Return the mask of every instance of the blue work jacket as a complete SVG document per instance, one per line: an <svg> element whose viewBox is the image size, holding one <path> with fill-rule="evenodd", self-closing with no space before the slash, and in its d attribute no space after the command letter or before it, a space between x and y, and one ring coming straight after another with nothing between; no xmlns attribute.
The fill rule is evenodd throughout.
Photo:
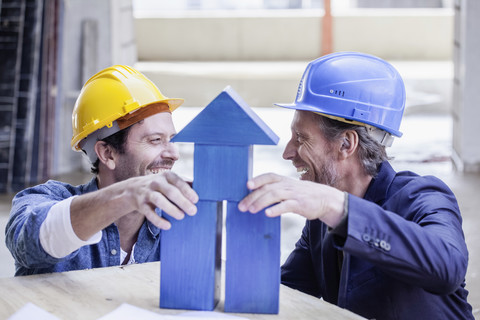
<svg viewBox="0 0 480 320"><path fill-rule="evenodd" d="M307 221L296 247L282 267L282 283L288 286L323 299L367 318L384 319L474 319L471 307L467 301L468 292L465 288L465 277L468 261L468 253L462 229L462 220L455 196L443 182L432 176L421 177L411 172L395 172L388 162L383 162L376 178L372 180L363 199L349 195L346 237L341 236L318 220Z"/></svg>
<svg viewBox="0 0 480 320"><path fill-rule="evenodd" d="M79 195L98 190L95 177L88 183L83 185L75 186L56 181L48 181L47 183L26 189L15 196L12 202L12 207L9 220L6 226L6 244L15 259L16 275L25 275L85 269L120 265L120 239L118 230L115 224L110 225L102 231L102 237L99 243L82 247L65 257L59 259L51 256L43 250L39 238L40 227L51 207L58 202L75 195ZM140 263L160 260L160 230L152 224L146 220L141 227L135 247L134 254L135 261Z"/></svg>

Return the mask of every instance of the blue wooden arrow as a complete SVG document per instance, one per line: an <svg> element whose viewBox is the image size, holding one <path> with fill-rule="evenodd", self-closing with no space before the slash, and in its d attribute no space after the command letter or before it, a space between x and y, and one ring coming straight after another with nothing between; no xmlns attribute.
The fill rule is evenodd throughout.
<svg viewBox="0 0 480 320"><path fill-rule="evenodd" d="M178 221L170 219L172 226L171 230L162 232L161 251L161 273L160 306L166 308L212 310L218 300L220 256L222 224L221 201L227 200L227 246L225 300L225 312L278 313L278 297L280 278L280 218L267 218L263 212L255 214L243 213L237 210L238 202L249 193L245 184L252 174L253 154L253 144L276 145L279 139L275 134L252 110L231 87L227 87L179 133L171 140L177 142L194 142L194 181L193 186L200 198L197 215Z"/></svg>
<svg viewBox="0 0 480 320"><path fill-rule="evenodd" d="M228 86L184 128L174 137L172 141L177 142L193 142L196 144L221 145L252 145L256 144L267 145L275 145L280 141L278 137L231 87Z"/></svg>

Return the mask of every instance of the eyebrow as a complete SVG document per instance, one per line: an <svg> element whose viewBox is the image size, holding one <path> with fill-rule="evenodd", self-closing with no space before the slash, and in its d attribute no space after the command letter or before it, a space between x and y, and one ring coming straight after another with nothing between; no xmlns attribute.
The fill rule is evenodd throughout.
<svg viewBox="0 0 480 320"><path fill-rule="evenodd" d="M142 138L147 138L153 136L161 136L163 137L167 135L165 133L155 132L148 132L143 135L142 134Z"/></svg>
<svg viewBox="0 0 480 320"><path fill-rule="evenodd" d="M168 137L172 138L177 134L176 132L170 135L166 133L158 132L148 132L141 136L142 140L143 139L153 136L158 136L163 137L161 138Z"/></svg>

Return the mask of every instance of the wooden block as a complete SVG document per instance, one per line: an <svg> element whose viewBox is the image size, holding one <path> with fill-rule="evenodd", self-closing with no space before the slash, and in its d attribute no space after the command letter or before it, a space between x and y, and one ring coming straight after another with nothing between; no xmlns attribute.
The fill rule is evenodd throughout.
<svg viewBox="0 0 480 320"><path fill-rule="evenodd" d="M172 223L172 229L161 232L161 259L160 308L200 310L213 310L220 298L222 211L221 202L199 200L197 204L198 211L195 216L187 216L182 220L176 220L165 214L163 215Z"/></svg>
<svg viewBox="0 0 480 320"><path fill-rule="evenodd" d="M209 104L185 127L171 140L174 142L194 142L198 144L231 145L252 145L256 144L277 145L279 138L243 100L231 87L227 87Z"/></svg>
<svg viewBox="0 0 480 320"><path fill-rule="evenodd" d="M222 146L195 144L194 155L194 178L193 187L198 194L200 199L204 200L223 201L221 200L239 201L245 197L248 193L246 183L252 172L253 146Z"/></svg>
<svg viewBox="0 0 480 320"><path fill-rule="evenodd" d="M278 305L280 278L280 218L267 218L262 212L255 215L239 212L237 208L238 202L248 194L246 183L252 173L253 144L277 144L279 138L253 111L232 88L227 87L181 131L173 138L171 142L195 142L193 187L199 195L198 214L180 221L171 220L173 229L162 233L161 254L162 267L161 274L160 306L164 308L173 308L207 310L213 309L219 281L215 282L215 268L219 267L221 239L221 207L218 201L227 200L227 254L225 311L230 312L261 313L278 313Z"/></svg>
<svg viewBox="0 0 480 320"><path fill-rule="evenodd" d="M265 216L264 211L254 214L247 212L240 212L237 208L238 203L230 201L227 205L226 238L227 245L225 296L225 311L239 313L261 313L276 314L279 310L280 263L280 217L272 218Z"/></svg>

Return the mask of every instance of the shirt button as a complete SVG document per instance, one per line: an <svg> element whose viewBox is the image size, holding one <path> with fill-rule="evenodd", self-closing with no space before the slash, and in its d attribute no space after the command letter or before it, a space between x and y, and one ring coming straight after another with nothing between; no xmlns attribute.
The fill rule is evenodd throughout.
<svg viewBox="0 0 480 320"><path fill-rule="evenodd" d="M380 243L380 247L386 251L389 251L391 248L390 244L387 242L383 240Z"/></svg>
<svg viewBox="0 0 480 320"><path fill-rule="evenodd" d="M385 250L386 242L385 240L381 240L380 242L380 246L383 250L384 248Z"/></svg>
<svg viewBox="0 0 480 320"><path fill-rule="evenodd" d="M371 241L369 240L371 239L369 234L363 234L362 237L363 240L367 242Z"/></svg>
<svg viewBox="0 0 480 320"><path fill-rule="evenodd" d="M111 255L116 255L117 254L117 250L116 249L112 249L111 251Z"/></svg>

